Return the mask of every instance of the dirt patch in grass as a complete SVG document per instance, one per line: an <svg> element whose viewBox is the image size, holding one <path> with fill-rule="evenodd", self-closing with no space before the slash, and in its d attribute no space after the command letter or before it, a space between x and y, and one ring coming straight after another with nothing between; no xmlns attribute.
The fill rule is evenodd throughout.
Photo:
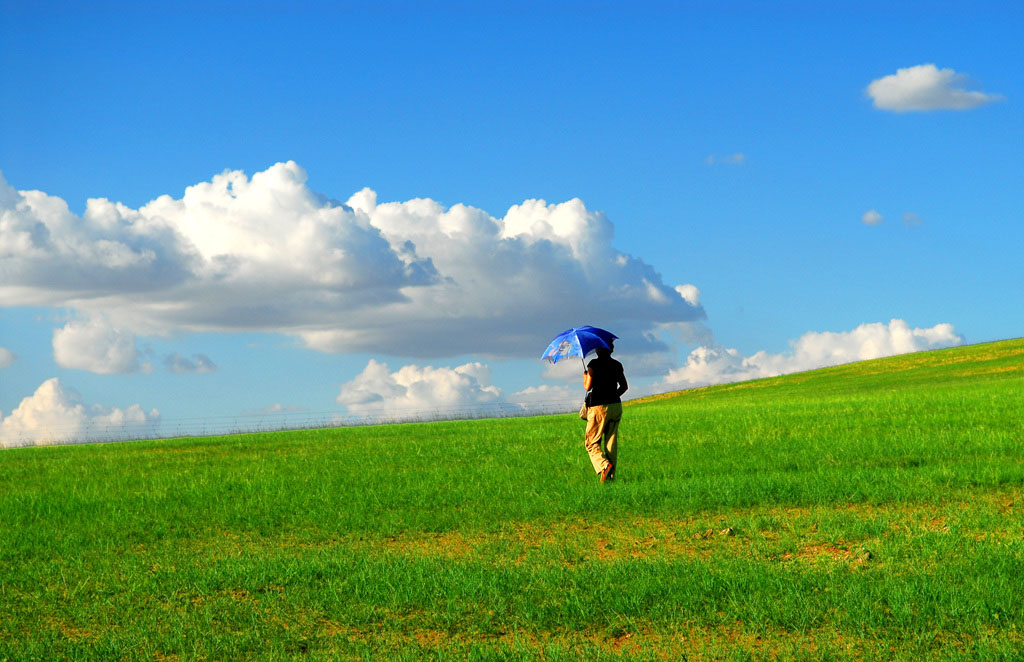
<svg viewBox="0 0 1024 662"><path fill-rule="evenodd" d="M232 601L236 602L255 603L256 599L250 594L248 590L235 588L222 592L229 595Z"/></svg>
<svg viewBox="0 0 1024 662"><path fill-rule="evenodd" d="M800 549L796 554L786 553L781 557L783 561L799 560L815 564L823 561L844 563L853 566L862 566L872 560L874 556L872 552L866 548L840 542L832 544L809 544Z"/></svg>
<svg viewBox="0 0 1024 662"><path fill-rule="evenodd" d="M698 559L726 556L772 561L811 562L828 559L856 561L862 548L876 549L880 542L923 535L959 535L976 540L1019 538L1024 525L1024 488L1015 486L1000 490L958 494L944 502L823 505L810 507L758 507L692 514L678 518L634 518L626 520L599 521L579 519L555 522L524 523L491 531L408 532L378 537L364 534L349 536L318 530L292 530L269 538L224 531L211 536L173 543L176 556L188 555L197 567L245 555L285 554L294 555L350 553L397 556L412 559L432 558L453 561L576 565L589 562L608 563L645 559L670 560L681 558ZM134 549L139 557L153 557L144 566L156 574L176 571L165 562L169 549Z"/></svg>
<svg viewBox="0 0 1024 662"><path fill-rule="evenodd" d="M973 494L943 503L897 504L850 504L842 507L754 508L715 514L697 514L680 519L640 518L618 522L568 521L551 524L528 524L496 532L429 534L407 534L374 543L370 546L401 555L467 559L477 556L511 555L515 563L564 562L568 556L579 561L612 562L651 558L667 560L680 557L705 559L715 555L779 558L771 549L787 541L799 543L799 550L781 558L810 561L828 558L862 563L868 549L885 537L906 537L924 534L949 534L954 527L958 534L978 539L1013 537L1024 523L1016 504L1024 502L1022 490L1016 487L983 495ZM959 520L959 512L979 509L980 501L983 509L1006 516L997 530L973 530L970 523ZM832 533L819 530L819 523L834 520L837 513L849 519L841 526L832 521L828 526L875 531L846 539L836 539Z"/></svg>
<svg viewBox="0 0 1024 662"><path fill-rule="evenodd" d="M417 535L402 534L385 538L377 546L390 552L402 555L418 557L427 556L448 559L454 559L467 557L471 555L486 541L486 537L468 536L458 531L453 531L442 533L429 533Z"/></svg>
<svg viewBox="0 0 1024 662"><path fill-rule="evenodd" d="M328 644L328 649L343 654L351 643L373 647L375 653L385 656L389 653L415 650L419 655L446 654L456 657L473 649L523 659L545 659L554 652L559 659L590 659L599 654L624 659L686 660L694 662L728 659L786 660L795 658L867 660L872 659L919 659L920 654L932 660L943 650L966 650L985 635L972 636L961 633L934 632L928 640L903 639L898 649L879 632L865 635L834 627L827 627L798 631L765 628L738 621L723 625L683 624L669 630L658 630L645 623L636 623L627 628L617 628L610 631L571 632L561 631L514 631L495 634L476 632L446 631L427 628L399 631L335 626L321 634L338 638L337 645ZM1024 642L1024 637L1013 633L1006 649Z"/></svg>
<svg viewBox="0 0 1024 662"><path fill-rule="evenodd" d="M86 641L95 639L97 635L89 629L77 627L69 624L53 616L48 616L47 622L51 630L59 634L63 637L72 642Z"/></svg>

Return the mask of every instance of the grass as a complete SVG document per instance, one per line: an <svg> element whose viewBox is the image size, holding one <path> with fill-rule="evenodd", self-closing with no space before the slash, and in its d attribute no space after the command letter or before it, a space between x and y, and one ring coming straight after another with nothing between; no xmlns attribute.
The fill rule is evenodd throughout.
<svg viewBox="0 0 1024 662"><path fill-rule="evenodd" d="M81 446L14 449L0 454L0 660L227 660L243 659L708 660L1023 660L1024 652L1024 341L1017 340L890 358L765 380L688 391L626 404L618 481L602 487L590 470L576 416L443 422Z"/></svg>

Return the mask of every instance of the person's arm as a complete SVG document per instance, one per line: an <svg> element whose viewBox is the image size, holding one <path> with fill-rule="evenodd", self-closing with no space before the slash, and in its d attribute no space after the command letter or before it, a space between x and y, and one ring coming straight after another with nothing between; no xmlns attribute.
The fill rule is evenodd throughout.
<svg viewBox="0 0 1024 662"><path fill-rule="evenodd" d="M592 377L589 370L585 370L583 377L583 383L585 391L590 391L592 384Z"/></svg>
<svg viewBox="0 0 1024 662"><path fill-rule="evenodd" d="M617 378L618 387L617 388L617 394L620 398L628 389L628 385L623 371L620 371Z"/></svg>

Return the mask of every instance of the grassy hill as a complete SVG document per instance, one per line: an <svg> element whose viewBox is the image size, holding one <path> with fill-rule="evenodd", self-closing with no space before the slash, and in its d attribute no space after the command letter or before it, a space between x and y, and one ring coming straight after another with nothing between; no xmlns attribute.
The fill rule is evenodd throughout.
<svg viewBox="0 0 1024 662"><path fill-rule="evenodd" d="M0 660L467 659L575 660L653 659L1024 660L1024 339L889 358L765 380L698 389L626 404L618 481L598 484L582 446L583 423L573 416L411 424L98 445L15 449L0 453Z"/></svg>

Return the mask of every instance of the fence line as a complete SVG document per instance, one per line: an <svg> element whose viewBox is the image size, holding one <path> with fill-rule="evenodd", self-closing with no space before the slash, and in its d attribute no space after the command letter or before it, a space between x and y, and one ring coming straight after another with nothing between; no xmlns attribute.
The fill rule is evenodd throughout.
<svg viewBox="0 0 1024 662"><path fill-rule="evenodd" d="M232 416L189 417L140 422L107 423L90 420L45 426L11 439L0 439L0 449L39 445L55 445L161 439L183 437L197 437L295 430L454 420L469 420L563 414L577 410L580 399L474 403L442 407L397 407L365 408L359 413L335 411L290 411L257 413Z"/></svg>

